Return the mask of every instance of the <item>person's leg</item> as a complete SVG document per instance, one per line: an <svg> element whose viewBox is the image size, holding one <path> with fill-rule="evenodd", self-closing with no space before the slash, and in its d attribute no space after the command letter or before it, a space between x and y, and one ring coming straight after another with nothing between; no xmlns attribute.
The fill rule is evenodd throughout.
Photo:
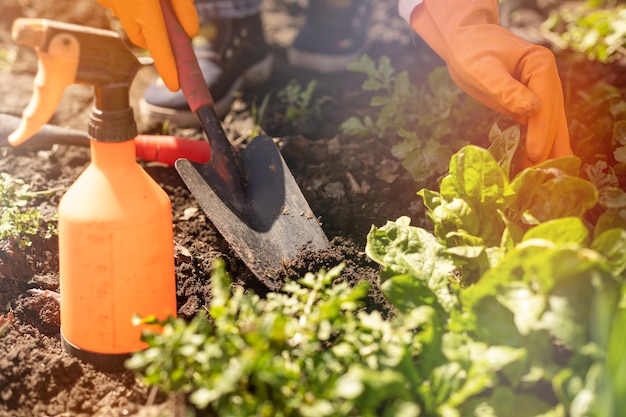
<svg viewBox="0 0 626 417"><path fill-rule="evenodd" d="M369 0L309 0L306 23L287 52L289 61L291 65L305 68L325 73L331 73L345 70L347 64L364 53L366 38L366 20L370 8Z"/></svg>
<svg viewBox="0 0 626 417"><path fill-rule="evenodd" d="M217 19L234 19L248 17L259 14L262 0L196 0L195 3L198 14L201 24Z"/></svg>
<svg viewBox="0 0 626 417"><path fill-rule="evenodd" d="M229 111L235 91L247 85L263 82L269 78L272 66L272 59L269 48L265 40L260 15L261 0L196 0L196 6L201 24L200 34L193 39L194 50L198 58L201 69L215 103L214 107L219 117L222 117ZM140 114L150 122L161 122L168 121L183 126L191 126L200 124L195 115L191 112L181 91L171 93L159 78L148 87L140 104Z"/></svg>

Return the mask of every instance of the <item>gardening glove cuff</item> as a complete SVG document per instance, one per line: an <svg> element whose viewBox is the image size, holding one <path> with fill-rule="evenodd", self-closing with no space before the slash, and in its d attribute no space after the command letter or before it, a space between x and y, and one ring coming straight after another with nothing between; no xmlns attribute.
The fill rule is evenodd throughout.
<svg viewBox="0 0 626 417"><path fill-rule="evenodd" d="M399 16L405 20L406 22L410 24L410 20L411 14L414 9L417 5L421 4L423 0L398 0L398 12Z"/></svg>
<svg viewBox="0 0 626 417"><path fill-rule="evenodd" d="M168 88L174 92L180 89L177 70L165 25L159 0L96 0L103 6L111 9L114 15L118 18L131 41L138 46L148 49L154 60L157 71ZM199 29L199 21L193 0L171 0L172 7L183 29L190 38L196 35Z"/></svg>
<svg viewBox="0 0 626 417"><path fill-rule="evenodd" d="M563 101L563 94L554 56L547 48L529 43L517 37L499 25L499 13L497 0L425 0L410 13L410 25L446 63L452 79L467 93L488 107L505 114L528 126L523 165L527 166L539 163L547 159L571 154Z"/></svg>

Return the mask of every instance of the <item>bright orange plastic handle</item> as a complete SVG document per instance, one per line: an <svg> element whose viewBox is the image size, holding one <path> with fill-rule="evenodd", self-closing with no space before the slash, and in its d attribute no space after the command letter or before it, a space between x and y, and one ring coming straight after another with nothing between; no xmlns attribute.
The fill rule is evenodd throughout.
<svg viewBox="0 0 626 417"><path fill-rule="evenodd" d="M80 53L80 43L75 36L65 33L59 33L50 40L46 51L41 50L41 45L35 45L39 59L37 72L34 82L34 90L30 102L23 112L20 126L8 138L8 142L13 146L17 146L23 143L39 131L41 127L47 123L54 113L62 97L65 88L74 83L78 68ZM13 27L13 36L18 42L32 40L43 39L47 30L46 21L41 19L17 19Z"/></svg>

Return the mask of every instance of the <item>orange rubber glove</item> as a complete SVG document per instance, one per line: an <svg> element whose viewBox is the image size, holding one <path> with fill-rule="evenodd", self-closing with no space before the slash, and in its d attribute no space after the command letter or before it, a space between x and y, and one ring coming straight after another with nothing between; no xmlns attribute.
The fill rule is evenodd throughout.
<svg viewBox="0 0 626 417"><path fill-rule="evenodd" d="M159 0L96 0L103 6L111 9L120 22L132 42L140 47L148 49L154 60L157 71L168 88L175 92L180 88L176 66L163 19ZM171 0L172 7L182 27L190 38L196 35L199 30L199 21L193 0Z"/></svg>
<svg viewBox="0 0 626 417"><path fill-rule="evenodd" d="M528 125L524 160L520 162L525 168L549 159L572 154L564 108L563 92L554 56L548 49L522 40L499 25L498 0L425 0L413 9L410 18L410 25L436 53L445 61L452 79L467 93L485 105L511 117L520 123Z"/></svg>

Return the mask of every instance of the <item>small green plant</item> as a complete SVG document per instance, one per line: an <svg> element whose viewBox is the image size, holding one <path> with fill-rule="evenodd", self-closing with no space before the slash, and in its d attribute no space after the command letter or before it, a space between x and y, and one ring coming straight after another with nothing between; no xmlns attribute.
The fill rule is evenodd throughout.
<svg viewBox="0 0 626 417"><path fill-rule="evenodd" d="M146 383L159 385L164 391L176 391L188 394L190 403L200 409L209 409L222 416L374 416L383 403L391 416L403 411L416 410L416 405L405 401L410 397L392 369L408 359L413 346L414 333L421 321L417 316L410 320L392 322L385 320L378 311L367 313L360 306L369 286L364 282L356 286L335 282L342 269L341 265L326 272L310 273L297 282L288 282L280 293L270 293L265 299L244 292L242 288L231 288L231 280L225 271L223 261L217 261L212 272L212 300L205 313L197 316L187 325L181 318L164 321L162 334L144 333L144 340L150 345L147 350L135 354L126 364L131 369L142 370Z"/></svg>
<svg viewBox="0 0 626 417"><path fill-rule="evenodd" d="M541 26L542 33L559 48L572 50L583 54L591 59L603 62L611 62L626 54L626 33L626 6L615 1L597 0L588 0L573 7L562 7L552 12L550 16Z"/></svg>
<svg viewBox="0 0 626 417"><path fill-rule="evenodd" d="M6 315L3 315L5 314L0 315L0 337L2 337L8 330L15 320L15 316L11 310L10 309Z"/></svg>
<svg viewBox="0 0 626 417"><path fill-rule="evenodd" d="M439 192L423 189L418 194L422 197L427 210L426 214L433 224L435 236L448 248L457 248L449 254L467 267L458 269L462 280L468 283L474 282L507 250L521 242L522 236L537 226L560 218L571 217L582 219L587 212L596 206L598 199L598 191L591 182L579 177L581 161L573 156L548 161L523 171L511 180L489 151L475 146L466 146L451 159L449 173L442 179Z"/></svg>
<svg viewBox="0 0 626 417"><path fill-rule="evenodd" d="M428 75L427 84L419 87L409 78L407 71L397 73L388 56L382 56L377 63L366 55L348 65L349 70L367 75L367 79L362 86L363 90L373 93L370 101L371 113L361 117L351 116L341 124L340 129L344 134L367 138L373 136L379 139L385 139L393 143L392 152L417 182L424 185L444 174L449 160L453 153L468 143L487 144L487 138L484 134L492 123L499 121L503 124L504 118L480 104L464 93L454 84L445 68L437 68Z"/></svg>
<svg viewBox="0 0 626 417"><path fill-rule="evenodd" d="M375 93L370 101L370 105L375 111L373 115L366 115L362 117L352 116L342 123L340 129L347 134L363 137L374 136L380 139L397 134L398 129L411 129L416 123L416 112L423 107L419 96L425 95L409 79L407 71L403 71L397 74L388 56L382 56L377 65L369 56L365 55L346 66L349 71L366 74L367 78L362 85L363 90Z"/></svg>
<svg viewBox="0 0 626 417"><path fill-rule="evenodd" d="M0 205L2 208L2 212L0 216L0 239L13 239L23 248L32 244L29 236L41 233L47 238L57 234L55 219L45 219L37 209L28 207L28 203L34 198L51 194L57 190L52 190L37 192L30 191L30 186L21 179L17 179L6 173L0 173Z"/></svg>
<svg viewBox="0 0 626 417"><path fill-rule="evenodd" d="M613 155L618 164L617 163L616 169L626 173L626 120L622 120L614 126L614 138L618 144L618 147L614 151Z"/></svg>
<svg viewBox="0 0 626 417"><path fill-rule="evenodd" d="M16 58L16 49L0 48L0 71L10 71L11 68Z"/></svg>
<svg viewBox="0 0 626 417"><path fill-rule="evenodd" d="M291 79L285 87L277 93L278 99L287 106L285 112L285 118L288 122L295 123L301 120L309 118L317 118L321 115L322 106L331 99L328 97L321 97L315 98L314 94L318 84L317 80L313 79L303 88L299 82L295 79Z"/></svg>
<svg viewBox="0 0 626 417"><path fill-rule="evenodd" d="M252 139L259 135L262 130L261 126L263 121L268 104L272 94L268 94L263 97L261 104L257 106L256 101L252 104L251 110L251 114L253 122L253 128L247 138Z"/></svg>
<svg viewBox="0 0 626 417"><path fill-rule="evenodd" d="M161 135L169 135L170 123L170 121L168 120L164 120L161 127Z"/></svg>

